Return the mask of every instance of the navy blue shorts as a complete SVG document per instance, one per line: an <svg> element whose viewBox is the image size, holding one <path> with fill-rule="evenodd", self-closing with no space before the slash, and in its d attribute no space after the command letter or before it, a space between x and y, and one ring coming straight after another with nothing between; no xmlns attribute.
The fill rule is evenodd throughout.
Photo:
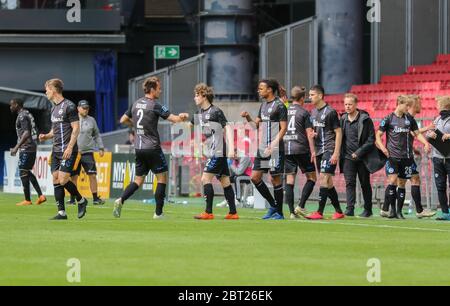
<svg viewBox="0 0 450 306"><path fill-rule="evenodd" d="M298 170L299 167L304 175L306 173L311 173L316 171L314 163L311 162L311 154L299 154L297 155L287 155L286 157L285 168L285 173L288 174L297 174Z"/></svg>
<svg viewBox="0 0 450 306"><path fill-rule="evenodd" d="M204 173L214 174L218 178L220 178L224 176L230 176L229 166L228 165L228 161L226 157L214 157L212 158L207 160L204 170Z"/></svg>
<svg viewBox="0 0 450 306"><path fill-rule="evenodd" d="M19 155L19 162L18 164L19 170L25 170L29 171L33 169L36 159L36 152L20 152Z"/></svg>
<svg viewBox="0 0 450 306"><path fill-rule="evenodd" d="M73 152L71 156L68 160L63 160L63 153L57 153L53 152L51 158L51 172L54 173L60 171L60 172L72 174L73 172L78 166L80 159L78 152Z"/></svg>
<svg viewBox="0 0 450 306"><path fill-rule="evenodd" d="M337 164L332 166L331 161L332 153L328 152L325 152L325 153L316 157L316 161L318 169L319 172L323 174L328 174L335 175Z"/></svg>
<svg viewBox="0 0 450 306"><path fill-rule="evenodd" d="M386 164L386 172L387 176L396 174L401 179L411 179L411 178L414 174L418 174L417 170L417 166L413 158L407 159L401 159L389 158Z"/></svg>
<svg viewBox="0 0 450 306"><path fill-rule="evenodd" d="M163 173L168 172L168 165L165 157L161 148L156 150L136 150L136 176L143 177L148 175L151 170L153 174L159 174Z"/></svg>
<svg viewBox="0 0 450 306"><path fill-rule="evenodd" d="M284 152L279 152L278 157L266 158L255 158L254 164L253 171L261 171L265 173L269 173L273 176L283 175L284 174L285 162L285 157Z"/></svg>
<svg viewBox="0 0 450 306"><path fill-rule="evenodd" d="M87 175L96 175L97 173L96 163L94 157L94 153L84 153L86 154L81 154L81 158L80 161L75 169L72 174L72 176L79 176L81 173L82 166Z"/></svg>

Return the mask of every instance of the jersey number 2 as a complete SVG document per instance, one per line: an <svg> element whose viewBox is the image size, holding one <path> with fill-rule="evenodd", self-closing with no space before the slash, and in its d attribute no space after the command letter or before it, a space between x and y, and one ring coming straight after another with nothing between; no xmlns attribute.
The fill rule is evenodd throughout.
<svg viewBox="0 0 450 306"><path fill-rule="evenodd" d="M137 127L138 129L142 129L145 128L141 125L142 119L143 121L144 111L141 109L139 109L137 113L137 114L139 118L138 122L137 123Z"/></svg>

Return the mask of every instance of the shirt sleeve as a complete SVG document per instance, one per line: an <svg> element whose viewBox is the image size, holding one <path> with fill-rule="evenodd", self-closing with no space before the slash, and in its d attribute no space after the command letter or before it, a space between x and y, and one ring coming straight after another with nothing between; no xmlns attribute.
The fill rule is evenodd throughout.
<svg viewBox="0 0 450 306"><path fill-rule="evenodd" d="M225 115L221 109L218 113L218 117L217 120L220 125L221 123L222 128L224 128L226 126L228 122L225 116Z"/></svg>
<svg viewBox="0 0 450 306"><path fill-rule="evenodd" d="M76 122L80 122L78 112L76 107L75 104L69 104L67 108L67 117L70 123Z"/></svg>
<svg viewBox="0 0 450 306"><path fill-rule="evenodd" d="M132 119L132 109L133 105L130 105L130 106L126 112L125 114L128 118Z"/></svg>
<svg viewBox="0 0 450 306"><path fill-rule="evenodd" d="M27 131L31 132L31 121L29 117L27 116L21 116L20 121L19 119L21 128L23 131Z"/></svg>
<svg viewBox="0 0 450 306"><path fill-rule="evenodd" d="M304 117L304 125L305 129L312 128L313 128L311 117L312 116L308 113L306 113L306 115Z"/></svg>
<svg viewBox="0 0 450 306"><path fill-rule="evenodd" d="M258 113L257 118L262 119L262 105L261 105Z"/></svg>
<svg viewBox="0 0 450 306"><path fill-rule="evenodd" d="M284 104L280 103L279 107L278 108L278 120L281 122L287 122L288 118L288 114L287 109Z"/></svg>
<svg viewBox="0 0 450 306"><path fill-rule="evenodd" d="M340 128L340 123L337 112L336 111L331 111L327 117L327 121L326 123L330 128L330 129L334 130Z"/></svg>
<svg viewBox="0 0 450 306"><path fill-rule="evenodd" d="M418 131L419 129L417 122L414 118L411 117L410 119L411 123L411 131Z"/></svg>
<svg viewBox="0 0 450 306"><path fill-rule="evenodd" d="M167 120L171 113L167 107L162 105L158 103L155 104L154 112L160 117L165 120Z"/></svg>
<svg viewBox="0 0 450 306"><path fill-rule="evenodd" d="M381 121L380 125L379 130L383 132L387 132L389 128L390 123L390 119L389 116L385 118Z"/></svg>

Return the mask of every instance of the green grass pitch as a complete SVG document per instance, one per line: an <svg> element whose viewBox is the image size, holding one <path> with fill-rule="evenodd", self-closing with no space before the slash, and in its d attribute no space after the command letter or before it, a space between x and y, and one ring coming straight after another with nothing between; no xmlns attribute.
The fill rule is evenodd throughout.
<svg viewBox="0 0 450 306"><path fill-rule="evenodd" d="M381 262L381 285L450 285L450 223L441 223L431 220L417 220L411 216L405 221L392 221L375 217L369 220L362 220L355 218L338 221L309 222L305 220L267 221L259 220L265 212L248 209L240 209L240 221L224 221L226 209L215 209L216 219L212 221L198 221L193 219L193 215L203 211L202 199L189 199L189 205L166 205L167 220L152 220L154 206L131 201L124 207L121 219L113 219L112 214L112 201L103 207L89 207L87 217L82 220L76 220L76 207L68 207L69 222L52 222L47 220L57 213L53 197L42 207L35 206L20 208L14 206L22 197L0 194L0 285L72 285L66 278L68 270L67 261L73 257L81 262L81 282L75 285L123 285L216 286L331 285L373 285L367 281L368 259L375 258ZM316 204L312 203L310 209L316 208Z"/></svg>

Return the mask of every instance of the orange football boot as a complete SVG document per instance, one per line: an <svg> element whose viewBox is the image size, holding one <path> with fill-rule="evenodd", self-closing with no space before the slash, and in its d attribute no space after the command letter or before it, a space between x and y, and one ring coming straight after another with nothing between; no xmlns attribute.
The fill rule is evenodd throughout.
<svg viewBox="0 0 450 306"><path fill-rule="evenodd" d="M43 195L41 195L38 199L35 204L39 206L40 205L46 202L47 200L47 198Z"/></svg>
<svg viewBox="0 0 450 306"><path fill-rule="evenodd" d="M195 219L200 220L210 220L214 219L214 215L212 214L210 214L205 212L203 213L199 214L201 215L194 216Z"/></svg>
<svg viewBox="0 0 450 306"><path fill-rule="evenodd" d="M16 204L16 206L20 207L27 206L31 206L32 204L32 202L30 201L26 201L26 200L20 203Z"/></svg>
<svg viewBox="0 0 450 306"><path fill-rule="evenodd" d="M227 214L225 217L226 220L239 220L239 218L238 214Z"/></svg>

